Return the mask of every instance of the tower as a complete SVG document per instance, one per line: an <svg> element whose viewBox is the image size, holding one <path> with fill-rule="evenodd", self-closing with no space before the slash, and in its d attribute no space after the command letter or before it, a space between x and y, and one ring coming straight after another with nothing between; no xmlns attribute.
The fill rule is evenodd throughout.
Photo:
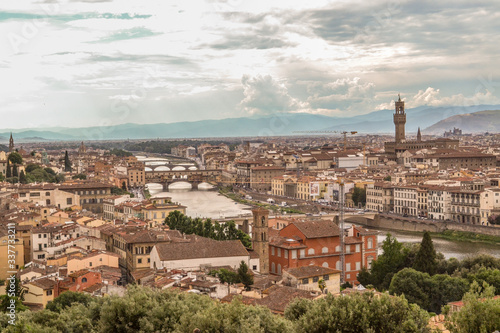
<svg viewBox="0 0 500 333"><path fill-rule="evenodd" d="M395 132L395 141L396 143L400 143L404 141L405 139L405 131L406 115L404 107L404 101L401 101L400 95L398 93L398 101L395 102L395 112L394 116Z"/></svg>
<svg viewBox="0 0 500 333"><path fill-rule="evenodd" d="M14 150L14 142L12 134L12 131L10 135L9 146L9 153L13 152Z"/></svg>
<svg viewBox="0 0 500 333"><path fill-rule="evenodd" d="M260 273L263 274L269 274L269 250L268 227L268 222L269 210L264 209L260 208L252 209L253 218L252 235L252 244L254 251L259 255L260 261L259 259Z"/></svg>
<svg viewBox="0 0 500 333"><path fill-rule="evenodd" d="M417 142L421 142L422 141L421 138L421 134L420 127L418 127L417 138Z"/></svg>

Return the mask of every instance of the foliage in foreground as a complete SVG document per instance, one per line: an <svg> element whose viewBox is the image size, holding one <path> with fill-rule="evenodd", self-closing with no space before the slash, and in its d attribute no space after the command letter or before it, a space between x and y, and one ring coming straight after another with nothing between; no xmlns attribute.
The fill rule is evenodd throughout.
<svg viewBox="0 0 500 333"><path fill-rule="evenodd" d="M8 317L4 314L0 314L0 331L5 332L102 332L110 333L127 332L192 332L196 327L203 332L333 332L339 331L360 332L427 332L428 314L415 305L409 304L404 298L385 295L377 296L369 293L340 297L328 296L317 301L296 300L286 309L285 317L272 314L270 310L264 307L243 305L237 297L231 304L220 303L205 296L173 291L157 291L139 286L130 286L125 296L121 297L115 296L100 298L91 298L70 292L63 293L60 297L51 302L47 309L37 312L26 311L18 314L16 325L12 326L7 323Z"/></svg>

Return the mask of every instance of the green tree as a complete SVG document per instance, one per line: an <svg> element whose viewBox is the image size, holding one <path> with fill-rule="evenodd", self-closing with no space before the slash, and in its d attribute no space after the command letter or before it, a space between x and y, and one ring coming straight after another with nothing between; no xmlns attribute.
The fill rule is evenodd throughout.
<svg viewBox="0 0 500 333"><path fill-rule="evenodd" d="M318 282L318 287L321 291L323 293L326 287L326 282L322 279L321 278Z"/></svg>
<svg viewBox="0 0 500 333"><path fill-rule="evenodd" d="M407 300L401 297L394 297L384 294L377 296L370 292L356 293L343 297L335 297L329 294L325 297L310 303L308 307L304 309L304 304L297 300L293 301L284 312L288 319L296 318L296 332L305 332L309 333L322 332L430 332L428 326L428 314L416 305L409 304Z"/></svg>
<svg viewBox="0 0 500 333"><path fill-rule="evenodd" d="M127 186L125 181L123 181L122 184L121 188L123 189L121 190L127 191Z"/></svg>
<svg viewBox="0 0 500 333"><path fill-rule="evenodd" d="M371 271L368 273L366 270L361 273L361 281L358 276L358 281L364 285L370 284L381 290L387 290L391 282L393 276L399 271L404 268L405 261L409 250L388 232L387 236L382 245L383 253L378 256L377 260L372 263Z"/></svg>
<svg viewBox="0 0 500 333"><path fill-rule="evenodd" d="M16 311L24 311L29 309L21 303L24 301L24 297L25 291L22 287L19 279L16 276L12 282L12 279L7 279L5 286L5 294L0 297L0 312L6 313L10 311L10 309L13 299L15 305Z"/></svg>
<svg viewBox="0 0 500 333"><path fill-rule="evenodd" d="M24 172L24 170L21 170L20 174L19 175L19 182L23 184L26 184L27 183L26 176Z"/></svg>
<svg viewBox="0 0 500 333"><path fill-rule="evenodd" d="M21 155L20 154L16 152L12 152L11 154L10 152L8 159L11 162L9 163L20 165L23 163L23 159Z"/></svg>
<svg viewBox="0 0 500 333"><path fill-rule="evenodd" d="M71 172L72 170L72 168L68 153L67 149L65 152L64 163L64 171L67 172Z"/></svg>
<svg viewBox="0 0 500 333"><path fill-rule="evenodd" d="M237 271L238 281L242 283L247 291L250 290L250 286L254 283L254 280L252 275L249 271L248 265L243 261L241 261L240 265Z"/></svg>
<svg viewBox="0 0 500 333"><path fill-rule="evenodd" d="M448 320L446 325L449 330L454 333L480 333L493 332L500 329L500 299L493 299L494 293L494 288L485 283L482 287L475 281L471 286L471 290L463 298L464 306L458 311L447 315Z"/></svg>
<svg viewBox="0 0 500 333"><path fill-rule="evenodd" d="M12 167L12 177L17 177L19 176L18 172L18 168L16 164L13 164Z"/></svg>
<svg viewBox="0 0 500 333"><path fill-rule="evenodd" d="M436 257L436 252L434 248L430 233L426 231L423 236L420 248L416 256L413 266L414 269L419 271L429 273L427 274L433 275L436 271L437 264Z"/></svg>
<svg viewBox="0 0 500 333"><path fill-rule="evenodd" d="M356 207L360 205L363 206L366 204L366 189L357 187L354 187L353 190L352 199Z"/></svg>
<svg viewBox="0 0 500 333"><path fill-rule="evenodd" d="M63 310L75 304L82 304L87 307L94 299L89 295L81 292L65 291L53 300L48 302L45 309L55 312L59 313Z"/></svg>
<svg viewBox="0 0 500 333"><path fill-rule="evenodd" d="M0 182L4 181L5 179L5 175L4 177L3 173L0 173Z"/></svg>
<svg viewBox="0 0 500 333"><path fill-rule="evenodd" d="M389 175L383 178L385 179L382 180L387 181L391 181L392 179L393 178Z"/></svg>
<svg viewBox="0 0 500 333"><path fill-rule="evenodd" d="M87 179L87 176L84 174L79 174L72 176L72 179L76 179L85 180Z"/></svg>
<svg viewBox="0 0 500 333"><path fill-rule="evenodd" d="M42 168L38 165L34 164L29 163L31 164L28 164L25 168L26 173L30 173L36 169Z"/></svg>
<svg viewBox="0 0 500 333"><path fill-rule="evenodd" d="M10 164L10 160L7 160L6 173L6 178L8 178L12 177L12 173Z"/></svg>

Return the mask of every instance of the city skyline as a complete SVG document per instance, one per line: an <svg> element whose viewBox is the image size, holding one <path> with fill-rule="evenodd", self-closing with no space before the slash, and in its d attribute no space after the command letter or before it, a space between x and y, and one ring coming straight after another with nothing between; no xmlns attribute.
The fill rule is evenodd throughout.
<svg viewBox="0 0 500 333"><path fill-rule="evenodd" d="M162 123L268 115L280 112L301 112L344 117L392 108L399 92L409 108L425 105L438 106L500 104L496 50L498 4L490 0L472 4L452 1L436 3L411 1L393 2L344 2L318 1L313 4L296 1L260 1L248 3L241 0L182 2L174 2L167 6L159 1L143 2L85 1L42 2L24 1L3 4L0 14L0 29L5 47L1 49L0 74L3 78L0 114L4 120L2 128L21 128L99 126L126 123Z"/></svg>

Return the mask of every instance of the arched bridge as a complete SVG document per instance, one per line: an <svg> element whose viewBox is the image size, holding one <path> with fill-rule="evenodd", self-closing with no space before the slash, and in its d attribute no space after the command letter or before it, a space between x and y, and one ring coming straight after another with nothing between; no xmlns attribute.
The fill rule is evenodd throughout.
<svg viewBox="0 0 500 333"><path fill-rule="evenodd" d="M145 171L146 183L157 183L162 184L164 190L168 190L168 186L176 182L187 182L191 184L193 189L197 189L199 184L204 182L209 183L215 183L220 181L221 174L221 170L216 169L212 170L181 170L159 171Z"/></svg>

